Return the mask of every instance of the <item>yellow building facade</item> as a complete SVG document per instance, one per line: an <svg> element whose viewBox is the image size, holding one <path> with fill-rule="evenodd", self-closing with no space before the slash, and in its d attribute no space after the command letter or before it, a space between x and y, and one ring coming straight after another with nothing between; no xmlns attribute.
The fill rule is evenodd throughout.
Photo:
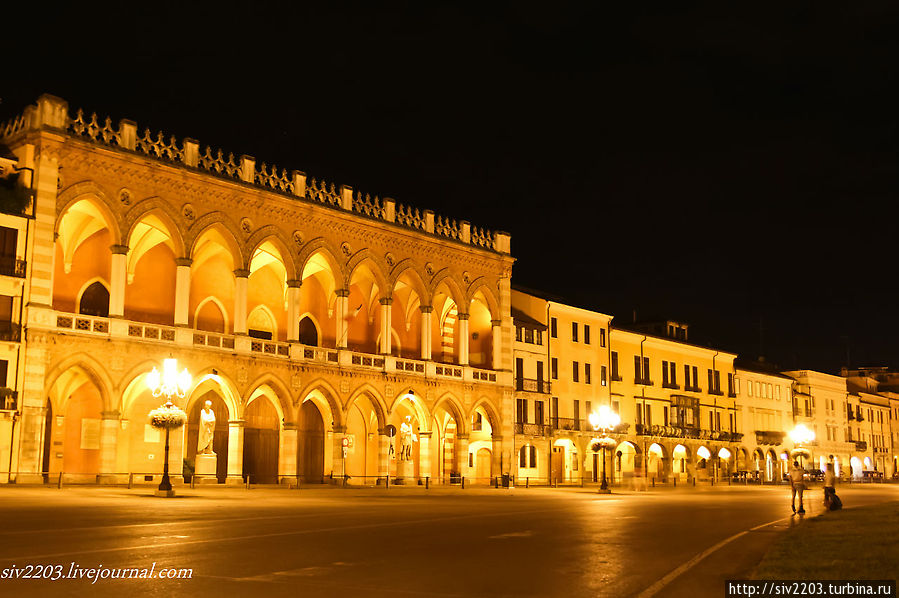
<svg viewBox="0 0 899 598"><path fill-rule="evenodd" d="M0 277L3 292L20 293L27 341L7 347L22 358L16 408L19 420L10 443L13 477L24 482L50 478L118 480L129 474L151 482L162 470L162 439L148 424L147 413L161 402L146 389L145 376L166 357L174 357L193 374L193 384L180 404L190 418L172 441L171 470L190 469L196 454L198 410L209 399L216 416L214 443L217 481L275 483L288 479L310 482L345 478L351 483L374 484L391 477L439 482L473 475L486 481L510 469L513 457L511 272L510 235L481 228L262 163L148 132L140 134L133 121L112 122L71 112L61 99L44 96L0 132L20 166L33 173L34 218L15 225L27 239L27 275L18 281ZM395 430L408 420L416 436L409 463L397 459Z"/></svg>

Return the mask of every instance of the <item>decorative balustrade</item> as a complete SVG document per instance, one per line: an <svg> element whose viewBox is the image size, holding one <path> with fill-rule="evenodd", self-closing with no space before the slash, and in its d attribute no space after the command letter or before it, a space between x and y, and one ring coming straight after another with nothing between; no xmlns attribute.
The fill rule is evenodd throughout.
<svg viewBox="0 0 899 598"><path fill-rule="evenodd" d="M660 437L694 439L724 442L738 442L742 440L744 434L736 432L707 430L698 428L675 426L648 425L636 424L635 428L637 435L653 436Z"/></svg>
<svg viewBox="0 0 899 598"><path fill-rule="evenodd" d="M474 380L486 381L491 382L496 382L496 372L488 370L484 370L472 369L472 376Z"/></svg>
<svg viewBox="0 0 899 598"><path fill-rule="evenodd" d="M352 205L352 211L358 213L374 218L381 219L384 217L384 209L380 198L377 196L372 197L367 193L363 195L361 192L356 192Z"/></svg>
<svg viewBox="0 0 899 598"><path fill-rule="evenodd" d="M518 378L515 382L515 390L517 391L532 392L546 394L550 394L550 382L545 380Z"/></svg>
<svg viewBox="0 0 899 598"><path fill-rule="evenodd" d="M174 342L175 338L175 329L170 327L166 327L151 325L147 325L139 323L128 323L128 336L135 338L142 338L150 340L158 340L168 342Z"/></svg>
<svg viewBox="0 0 899 598"><path fill-rule="evenodd" d="M109 323L107 318L96 317L83 315L76 315L58 315L56 321L57 328L104 335L109 335Z"/></svg>
<svg viewBox="0 0 899 598"><path fill-rule="evenodd" d="M582 428L581 420L572 418L553 417L550 424L554 430L563 430L578 431Z"/></svg>
<svg viewBox="0 0 899 598"><path fill-rule="evenodd" d="M411 360L404 360L396 359L396 371L403 371L421 373L425 373L425 364L423 361Z"/></svg>
<svg viewBox="0 0 899 598"><path fill-rule="evenodd" d="M782 444L785 436L785 432L773 431L756 431L756 440L758 445L778 445Z"/></svg>
<svg viewBox="0 0 899 598"><path fill-rule="evenodd" d="M437 375L450 377L457 378L461 379L463 375L463 371L462 367L458 366L436 365L436 371Z"/></svg>
<svg viewBox="0 0 899 598"><path fill-rule="evenodd" d="M256 167L251 159L247 164L229 153L207 147L199 153L197 143L186 139L181 143L173 136L167 136L160 132L153 134L147 129L139 135L135 123L122 120L116 127L110 118L100 119L93 113L87 118L79 108L74 117L68 117L65 129L70 135L95 143L129 150L163 161L182 164L222 177L246 182L271 191L336 207L344 207L356 213L383 220L390 217L382 201L376 196L358 193L353 196L351 205L342 205L340 187L312 178L305 185L305 192L287 170L263 163ZM426 215L422 210L398 203L392 216L395 223L481 248L496 251L508 251L507 246L498 248L496 234L484 228L474 227L440 215ZM38 114L30 110L0 126L0 139L6 139L29 128L41 125Z"/></svg>
<svg viewBox="0 0 899 598"><path fill-rule="evenodd" d="M202 346L232 350L235 348L235 341L234 337L208 333L199 331L195 331L193 335L193 344L196 346Z"/></svg>
<svg viewBox="0 0 899 598"><path fill-rule="evenodd" d="M551 427L546 424L514 422L514 430L516 434L521 434L533 436L546 436L551 434Z"/></svg>
<svg viewBox="0 0 899 598"><path fill-rule="evenodd" d="M266 340L255 339L251 341L251 352L258 353L262 353L268 355L283 357L287 358L290 354L288 343L275 342Z"/></svg>
<svg viewBox="0 0 899 598"><path fill-rule="evenodd" d="M386 360L381 356L354 352L351 356L351 361L352 365L376 369L383 369Z"/></svg>
<svg viewBox="0 0 899 598"><path fill-rule="evenodd" d="M332 349L332 350L317 347L303 346L303 359L326 363L338 363L338 352Z"/></svg>

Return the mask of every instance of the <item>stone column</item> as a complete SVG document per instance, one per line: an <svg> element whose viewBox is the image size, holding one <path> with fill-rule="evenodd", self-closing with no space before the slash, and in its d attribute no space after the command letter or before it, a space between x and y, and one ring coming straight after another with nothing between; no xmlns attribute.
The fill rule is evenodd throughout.
<svg viewBox="0 0 899 598"><path fill-rule="evenodd" d="M124 245L112 245L110 249L112 253L111 258L109 311L109 317L116 317L120 318L124 317L124 310L126 277L127 255L129 248Z"/></svg>
<svg viewBox="0 0 899 598"><path fill-rule="evenodd" d="M499 370L502 368L502 330L501 328L502 320L491 320L492 330L492 369Z"/></svg>
<svg viewBox="0 0 899 598"><path fill-rule="evenodd" d="M503 436L494 434L492 437L491 456L492 463L491 466L491 473L493 477L501 476L504 472L502 470L502 444Z"/></svg>
<svg viewBox="0 0 899 598"><path fill-rule="evenodd" d="M379 351L383 355L391 355L391 314L392 298L386 297L380 299L381 320L380 345Z"/></svg>
<svg viewBox="0 0 899 598"><path fill-rule="evenodd" d="M459 326L459 335L458 357L457 361L459 365L468 365L469 361L469 313L458 313L457 318Z"/></svg>
<svg viewBox="0 0 899 598"><path fill-rule="evenodd" d="M432 325L431 316L433 308L429 305L421 305L419 309L421 313L421 360L432 360Z"/></svg>
<svg viewBox="0 0 899 598"><path fill-rule="evenodd" d="M239 269L234 271L235 279L233 334L238 335L247 335L247 306L248 284L249 270Z"/></svg>
<svg viewBox="0 0 899 598"><path fill-rule="evenodd" d="M346 426L334 425L332 437L332 475L335 481L342 484L345 471L345 458L343 454L343 440L346 435Z"/></svg>
<svg viewBox="0 0 899 598"><path fill-rule="evenodd" d="M229 427L228 449L227 462L227 473L226 484L233 485L238 485L243 483L243 470L242 472L243 460L244 420L229 420Z"/></svg>
<svg viewBox="0 0 899 598"><path fill-rule="evenodd" d="M293 279L287 281L287 342L298 342L299 334L298 328L299 322L300 289L302 281Z"/></svg>
<svg viewBox="0 0 899 598"><path fill-rule="evenodd" d="M337 349L347 348L348 332L348 303L349 289L337 289L335 293L337 297L335 308L336 334L335 339Z"/></svg>
<svg viewBox="0 0 899 598"><path fill-rule="evenodd" d="M285 478L295 478L297 471L297 433L296 424L292 423L284 423L280 438L279 465L278 471L279 479L279 483Z"/></svg>
<svg viewBox="0 0 899 598"><path fill-rule="evenodd" d="M114 483L115 477L116 469L118 438L118 432L120 425L120 415L118 411L101 412L100 447L100 458L99 471L100 475L98 479L99 483Z"/></svg>
<svg viewBox="0 0 899 598"><path fill-rule="evenodd" d="M431 466L432 463L431 446L432 431L427 431L423 432L419 432L419 478L428 478L432 477Z"/></svg>
<svg viewBox="0 0 899 598"><path fill-rule="evenodd" d="M387 435L385 430L379 430L378 443L378 474L379 478L386 478L389 472L389 455L390 437Z"/></svg>
<svg viewBox="0 0 899 598"><path fill-rule="evenodd" d="M188 258L178 258L176 261L176 287L175 294L174 325L185 327L189 325L189 306L191 279L191 271L192 259Z"/></svg>
<svg viewBox="0 0 899 598"><path fill-rule="evenodd" d="M458 460L458 471L462 477L469 477L469 438L467 434L457 434L456 438L455 453Z"/></svg>

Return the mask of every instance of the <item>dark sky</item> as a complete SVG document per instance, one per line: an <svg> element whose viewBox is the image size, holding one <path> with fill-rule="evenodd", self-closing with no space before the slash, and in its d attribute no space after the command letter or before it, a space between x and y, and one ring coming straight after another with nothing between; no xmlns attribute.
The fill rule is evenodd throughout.
<svg viewBox="0 0 899 598"><path fill-rule="evenodd" d="M266 161L512 234L515 283L549 291L624 320L669 317L690 322L694 336L754 358L761 353L783 366L835 370L845 363L848 343L852 365L899 365L899 284L895 275L897 210L897 84L899 5L887 2L829 8L809 1L745 9L736 5L657 8L513 2L472 10L446 2L407 3L361 7L332 4L328 9L244 3L241 8L182 9L166 13L154 6L132 15L84 8L73 14L44 13L51 26L22 30L34 36L25 45L10 44L0 85L0 116L5 120L45 91L64 97L72 106L112 116Z"/></svg>

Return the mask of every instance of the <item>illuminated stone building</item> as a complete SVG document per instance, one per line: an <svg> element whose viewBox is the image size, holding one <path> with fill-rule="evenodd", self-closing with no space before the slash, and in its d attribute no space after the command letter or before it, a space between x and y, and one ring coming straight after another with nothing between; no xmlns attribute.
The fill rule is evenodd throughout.
<svg viewBox="0 0 899 598"><path fill-rule="evenodd" d="M487 479L508 471L513 460L511 266L509 234L490 231L279 168L149 132L140 133L132 121L116 123L70 111L64 100L45 95L0 131L0 140L13 151L18 165L34 171L35 219L4 217L0 225L15 230L20 248L28 237L26 279L0 272L0 282L16 314L22 294L27 345L5 337L0 346L13 372L16 353L26 364L17 388L19 420L12 443L12 469L23 483L64 473L67 479L122 480L128 473L148 482L163 469L161 436L147 425L147 413L161 402L146 389L145 375L170 355L193 374L192 388L180 402L190 419L173 440L171 470L193 467L200 404L211 399L216 416L217 480L273 483L287 479L315 482L350 475L349 483L373 484L397 473L390 432L409 416L417 435L409 476L445 481L456 475Z"/></svg>
<svg viewBox="0 0 899 598"><path fill-rule="evenodd" d="M788 432L793 429L792 387L793 379L777 372L775 368L763 363L739 360L735 360L735 376L733 387L736 396L737 408L741 424L742 442L736 456L736 471L745 471L755 480L762 482L779 481L788 469L787 457L792 447Z"/></svg>

